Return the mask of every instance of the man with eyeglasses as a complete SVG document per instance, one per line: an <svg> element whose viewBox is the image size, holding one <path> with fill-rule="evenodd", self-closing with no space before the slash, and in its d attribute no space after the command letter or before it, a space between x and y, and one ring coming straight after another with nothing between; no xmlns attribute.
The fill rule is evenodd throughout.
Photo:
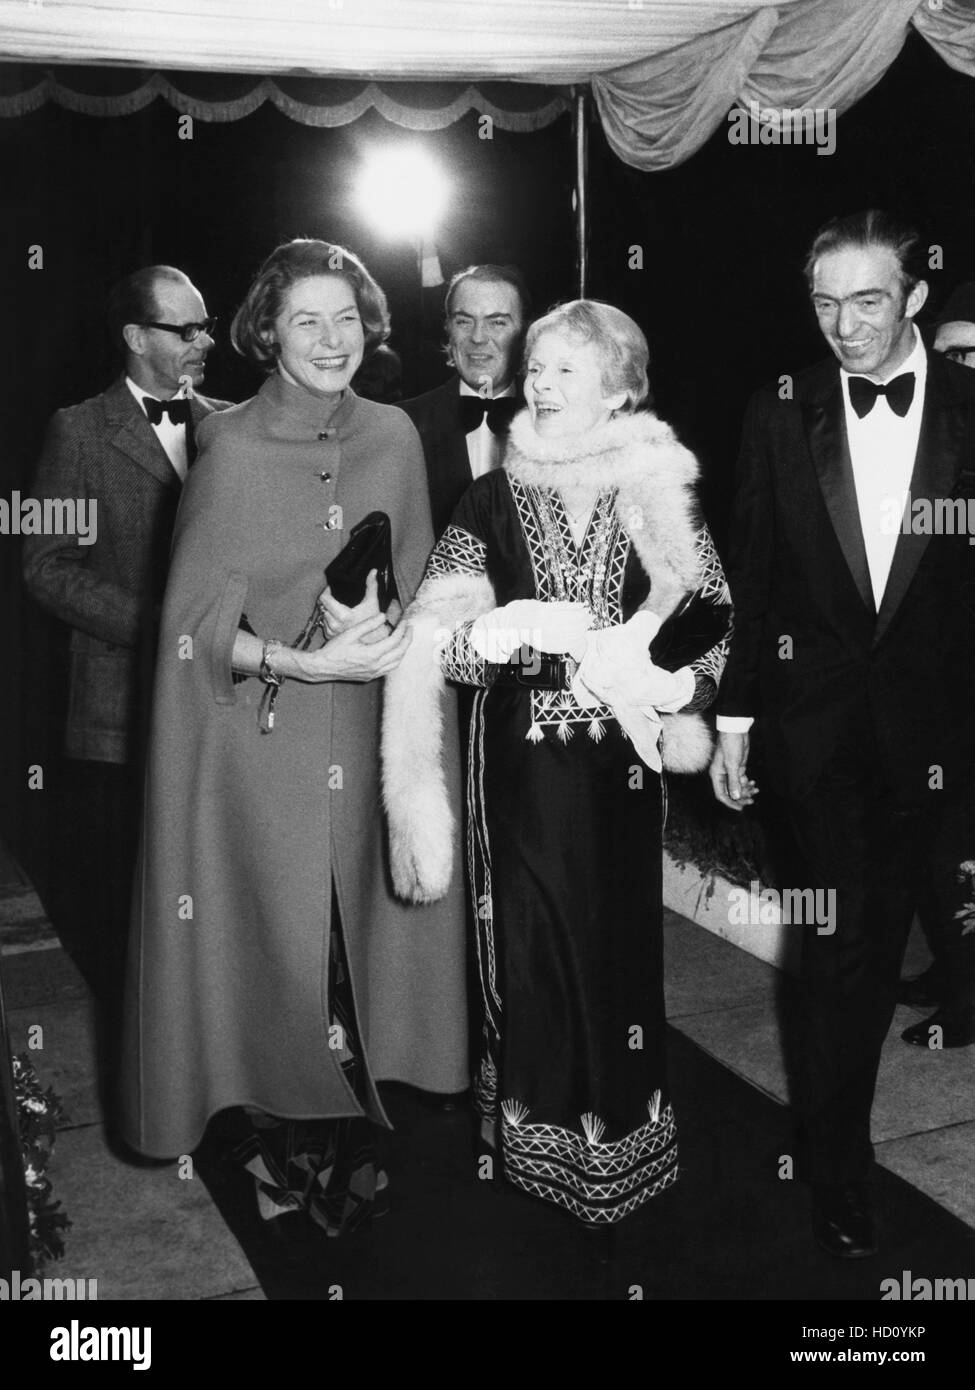
<svg viewBox="0 0 975 1390"><path fill-rule="evenodd" d="M936 320L935 350L963 366L975 368L975 281L968 281L957 286L951 293Z"/></svg>
<svg viewBox="0 0 975 1390"><path fill-rule="evenodd" d="M509 421L524 404L516 382L524 336L530 317L529 295L522 276L515 267L484 264L467 267L452 277L445 299L446 355L456 374L444 384L401 405L420 433L425 458L435 538L440 539L458 502L474 478L501 465Z"/></svg>
<svg viewBox="0 0 975 1390"><path fill-rule="evenodd" d="M94 521L92 543L80 547L74 535L50 534L24 537L25 586L36 601L70 628L70 679L64 761L58 780L63 823L61 883L66 897L57 923L112 1026L119 994L129 911L129 883L138 829L141 742L148 716L157 619L163 595L173 522L187 470L194 460L194 429L207 414L231 404L198 395L215 330L200 294L184 273L170 266L150 266L127 277L111 291L108 306L109 325L124 371L104 393L56 413L48 428L33 485L33 497L85 499Z"/></svg>

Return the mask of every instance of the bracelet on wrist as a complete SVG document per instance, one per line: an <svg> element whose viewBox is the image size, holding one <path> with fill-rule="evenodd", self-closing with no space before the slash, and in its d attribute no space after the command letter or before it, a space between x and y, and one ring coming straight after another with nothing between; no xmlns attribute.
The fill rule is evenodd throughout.
<svg viewBox="0 0 975 1390"><path fill-rule="evenodd" d="M273 638L263 640L261 661L259 671L260 678L265 684L278 687L283 683L284 678L273 668L272 661L275 654L283 648L282 641Z"/></svg>
<svg viewBox="0 0 975 1390"><path fill-rule="evenodd" d="M268 734L273 730L275 717L274 707L278 692L285 678L273 668L273 660L276 653L283 649L283 644L278 639L270 638L264 640L262 646L262 655L259 670L259 677L265 686L258 712L259 729L262 734Z"/></svg>

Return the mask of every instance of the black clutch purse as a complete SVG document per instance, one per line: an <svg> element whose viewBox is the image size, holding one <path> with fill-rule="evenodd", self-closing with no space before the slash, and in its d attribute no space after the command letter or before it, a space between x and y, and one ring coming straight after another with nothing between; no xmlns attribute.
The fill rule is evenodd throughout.
<svg viewBox="0 0 975 1390"><path fill-rule="evenodd" d="M336 600L348 607L354 607L364 599L369 571L375 569L377 573L377 591L379 608L385 613L391 601L397 597L392 567L390 516L379 510L366 515L351 531L348 542L324 570L326 583ZM274 707L280 683L266 683L258 714L259 727L262 733L270 733L274 724ZM299 650L307 650L318 632L325 639L324 617L317 603L307 623L292 645ZM252 631L245 617L240 625Z"/></svg>
<svg viewBox="0 0 975 1390"><path fill-rule="evenodd" d="M650 645L650 657L656 665L668 671L675 671L697 660L728 634L730 609L712 603L697 593L684 608L666 618Z"/></svg>
<svg viewBox="0 0 975 1390"><path fill-rule="evenodd" d="M380 609L385 611L396 596L392 565L390 516L381 511L372 511L351 529L348 542L325 569L325 580L335 599L346 606L354 607L364 599L368 573L375 568L377 574L378 600Z"/></svg>

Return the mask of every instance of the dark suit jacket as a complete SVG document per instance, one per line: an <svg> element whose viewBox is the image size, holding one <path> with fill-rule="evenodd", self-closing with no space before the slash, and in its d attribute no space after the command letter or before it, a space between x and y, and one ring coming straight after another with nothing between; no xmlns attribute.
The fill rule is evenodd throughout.
<svg viewBox="0 0 975 1390"><path fill-rule="evenodd" d="M455 375L443 385L399 405L410 417L421 436L427 472L433 526L436 539L441 537L459 500L473 480L460 408L459 377Z"/></svg>
<svg viewBox="0 0 975 1390"><path fill-rule="evenodd" d="M746 414L727 568L735 609L735 630L717 704L718 714L757 716L765 742L770 782L792 797L809 790L842 737L863 726L872 730L885 777L904 806L929 801L936 767L943 769L945 791L965 784L975 762L975 550L967 534L900 534L879 613L875 611L850 461L838 364L830 360L796 377L793 400L781 400L775 386L754 395ZM962 499L975 517L975 373L931 353L920 436L910 489L912 500Z"/></svg>
<svg viewBox="0 0 975 1390"><path fill-rule="evenodd" d="M74 757L122 764L135 756L154 651L156 621L164 590L173 522L183 485L122 376L102 394L57 412L50 421L30 494L38 499L67 497L97 501L95 541L83 547L70 535L33 535L24 539L24 572L27 589L40 605L70 626L71 672L65 752ZM191 405L194 424L230 403L196 396Z"/></svg>

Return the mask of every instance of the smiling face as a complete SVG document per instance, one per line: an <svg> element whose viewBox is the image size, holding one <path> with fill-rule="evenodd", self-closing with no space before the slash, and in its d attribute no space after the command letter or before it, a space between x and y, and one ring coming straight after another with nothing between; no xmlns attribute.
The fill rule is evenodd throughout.
<svg viewBox="0 0 975 1390"><path fill-rule="evenodd" d="M534 343L526 368L525 390L526 402L536 430L543 437L555 438L581 435L607 422L615 410L620 410L627 400L625 391L607 395L604 389L599 352L592 343L555 330L543 331Z"/></svg>
<svg viewBox="0 0 975 1390"><path fill-rule="evenodd" d="M474 390L481 391L487 380L489 394L496 394L506 389L515 375L517 354L523 328L521 305L516 288L504 281L483 281L470 278L461 281L455 289L447 322L447 332L451 361L464 382Z"/></svg>
<svg viewBox="0 0 975 1390"><path fill-rule="evenodd" d="M828 344L846 371L879 379L889 376L909 355L913 345L913 319L926 300L928 286L921 280L906 295L896 254L886 246L845 246L819 257L813 271L812 297L819 324Z"/></svg>
<svg viewBox="0 0 975 1390"><path fill-rule="evenodd" d="M280 313L274 321L272 335L279 348L278 367L285 379L319 393L338 394L346 388L362 360L364 349L364 332L354 291L345 279L336 275L319 275L297 281L286 291Z"/></svg>
<svg viewBox="0 0 975 1390"><path fill-rule="evenodd" d="M128 374L137 385L161 399L169 399L178 392L181 376L189 376L195 389L203 383L206 358L215 341L203 332L191 343L184 343L177 333L138 325L125 325L124 334L127 349L126 366ZM208 317L203 298L188 279L158 278L154 286L155 309L152 316L156 321L171 325L203 322Z"/></svg>

